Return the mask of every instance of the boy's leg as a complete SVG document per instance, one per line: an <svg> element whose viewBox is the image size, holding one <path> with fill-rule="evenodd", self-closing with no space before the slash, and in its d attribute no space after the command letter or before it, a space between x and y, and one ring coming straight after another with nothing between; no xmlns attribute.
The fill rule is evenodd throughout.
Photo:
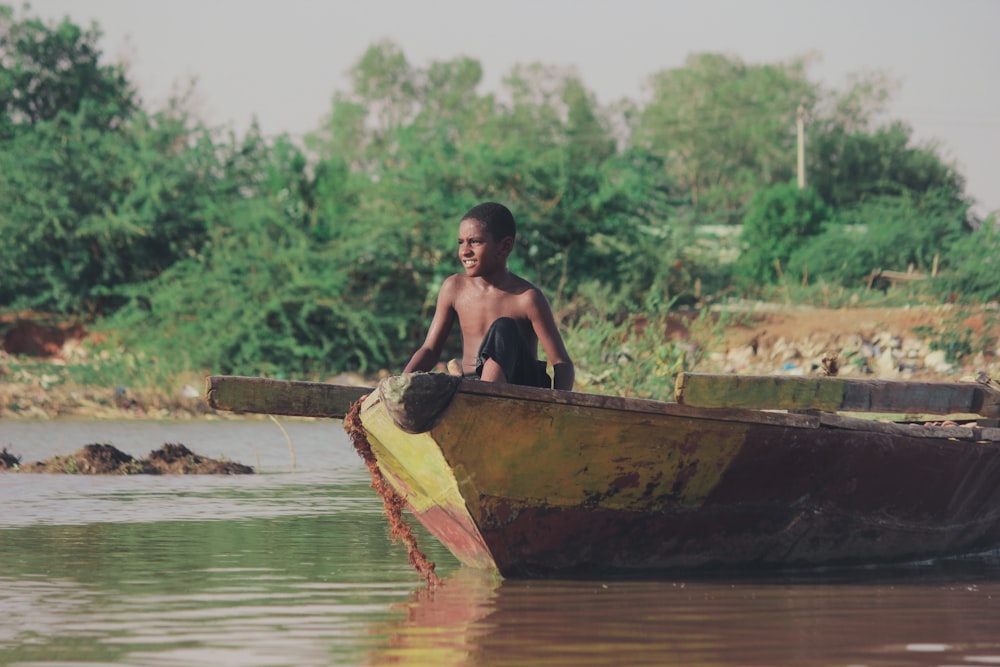
<svg viewBox="0 0 1000 667"><path fill-rule="evenodd" d="M477 373L483 381L506 382L514 378L515 373L522 347L519 330L516 323L512 318L502 317L494 321L484 337L479 349L477 360Z"/></svg>
<svg viewBox="0 0 1000 667"><path fill-rule="evenodd" d="M477 373L482 381L505 382L528 386L551 387L550 381L544 370L545 363L537 360L524 344L516 322L512 318L503 317L497 319L491 326L484 338L478 353L477 364Z"/></svg>
<svg viewBox="0 0 1000 667"><path fill-rule="evenodd" d="M508 381L503 369L493 358L487 358L483 364L480 377L481 380L489 382L498 382L505 383Z"/></svg>

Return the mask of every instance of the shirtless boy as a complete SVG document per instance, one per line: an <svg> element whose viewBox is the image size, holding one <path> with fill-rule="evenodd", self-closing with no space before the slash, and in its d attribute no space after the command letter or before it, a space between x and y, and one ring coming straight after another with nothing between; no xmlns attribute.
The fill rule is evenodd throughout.
<svg viewBox="0 0 1000 667"><path fill-rule="evenodd" d="M457 318L461 329L463 341L462 373L467 377L479 376L482 380L549 387L543 362L536 360L539 342L553 367L554 380L552 386L557 389L572 390L575 371L555 322L549 302L538 287L511 272L507 266L507 259L514 247L516 228L512 213L502 204L487 202L472 208L460 222L458 236L458 257L466 271L449 276L444 282L438 296L435 312L424 343L414 354L403 372L429 371L437 364L448 336Z"/></svg>

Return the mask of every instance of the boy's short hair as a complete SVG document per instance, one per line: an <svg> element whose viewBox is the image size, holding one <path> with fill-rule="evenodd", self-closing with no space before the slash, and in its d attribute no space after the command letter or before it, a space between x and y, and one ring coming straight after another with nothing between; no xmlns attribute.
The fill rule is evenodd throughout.
<svg viewBox="0 0 1000 667"><path fill-rule="evenodd" d="M463 216L463 220L472 219L482 222L493 237L495 241L499 241L507 237L516 238L516 226L514 218L510 210L502 204L494 202L485 202L473 207Z"/></svg>

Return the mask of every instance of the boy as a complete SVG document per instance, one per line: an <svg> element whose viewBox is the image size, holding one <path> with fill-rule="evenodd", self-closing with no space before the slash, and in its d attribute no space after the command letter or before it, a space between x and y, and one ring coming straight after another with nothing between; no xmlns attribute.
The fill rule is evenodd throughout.
<svg viewBox="0 0 1000 667"><path fill-rule="evenodd" d="M424 343L414 354L403 372L430 371L436 364L457 317L463 337L462 374L466 377L478 377L482 380L545 387L550 387L544 363L536 359L539 342L553 366L555 389L571 390L574 382L574 367L559 333L548 301L539 288L511 272L507 266L507 259L514 247L516 228L512 213L502 204L488 202L473 207L460 222L458 236L458 255L465 272L449 276L444 282L438 296L435 312Z"/></svg>

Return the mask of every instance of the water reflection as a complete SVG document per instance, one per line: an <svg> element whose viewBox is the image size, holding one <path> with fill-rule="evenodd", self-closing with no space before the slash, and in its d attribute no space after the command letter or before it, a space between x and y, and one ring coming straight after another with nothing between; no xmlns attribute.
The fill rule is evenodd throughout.
<svg viewBox="0 0 1000 667"><path fill-rule="evenodd" d="M264 461L271 473L240 477L82 477L0 474L0 664L7 665L365 665L399 664L420 665L891 665L1000 664L1000 568L992 561L970 561L894 571L846 572L769 579L673 579L654 581L504 581L462 567L422 529L415 527L422 550L437 564L446 586L428 591L407 563L405 548L390 543L379 500L369 487L364 468L346 442L331 438L330 424L292 428L299 468L278 473L288 451L282 435ZM191 427L180 439L197 451L238 460L249 438L272 437L260 430L211 424ZM4 424L4 434L37 449L73 438L72 426L14 432ZM129 424L128 438L140 455L162 444L137 424Z"/></svg>
<svg viewBox="0 0 1000 667"><path fill-rule="evenodd" d="M343 511L328 517L281 517L233 521L181 521L150 523L39 526L0 530L0 608L4 614L0 639L0 664L80 664L84 663L162 665L362 664L364 654L384 638L368 629L385 623L394 616L393 604L403 601L419 582L406 561L405 550L387 541L385 526L364 512Z"/></svg>
<svg viewBox="0 0 1000 667"><path fill-rule="evenodd" d="M874 575L861 573L771 581L499 581L468 570L457 570L438 591L417 591L400 608L403 613L382 632L394 638L389 647L369 655L369 664L506 665L651 665L674 664L721 665L769 664L916 665L1000 663L1000 608L996 566L963 566Z"/></svg>
<svg viewBox="0 0 1000 667"><path fill-rule="evenodd" d="M210 586L172 594L138 594L118 597L79 583L0 579L0 605L7 616L0 637L0 664L81 664L90 663L136 665L300 665L361 664L365 644L358 641L372 622L386 619L390 601L405 595L406 586L400 582L381 585L307 584L296 586L280 571L236 569L217 573Z"/></svg>
<svg viewBox="0 0 1000 667"><path fill-rule="evenodd" d="M44 550L57 551L32 564L23 559L0 582L0 607L4 612L0 643L1 664L269 665L288 664L532 665L789 664L895 665L902 664L986 664L1000 657L997 571L986 569L920 572L890 577L869 577L759 581L504 581L464 567L446 573L444 586L430 591L417 583L401 552L378 555L383 533L352 544L342 542L344 526L322 523L311 531L299 520L252 521L222 540L231 546L197 555L191 547L209 534L208 526L178 523L179 533L141 542L118 559L73 556L71 544L84 546L96 536L76 528L40 544ZM103 534L114 545L129 542L111 529ZM172 540L182 532L191 533L190 542ZM27 542L39 535L29 530L21 536ZM328 529L337 539L320 537ZM177 544L174 557L166 545Z"/></svg>
<svg viewBox="0 0 1000 667"><path fill-rule="evenodd" d="M481 642L491 629L492 623L483 622L497 612L497 595L502 583L498 577L478 570L459 568L443 580L442 585L435 588L421 588L414 592L406 603L396 605L395 609L400 612L398 619L375 631L389 638L388 646L370 656L369 664L438 665L444 667L469 664L486 664L470 662L471 657L478 654Z"/></svg>

